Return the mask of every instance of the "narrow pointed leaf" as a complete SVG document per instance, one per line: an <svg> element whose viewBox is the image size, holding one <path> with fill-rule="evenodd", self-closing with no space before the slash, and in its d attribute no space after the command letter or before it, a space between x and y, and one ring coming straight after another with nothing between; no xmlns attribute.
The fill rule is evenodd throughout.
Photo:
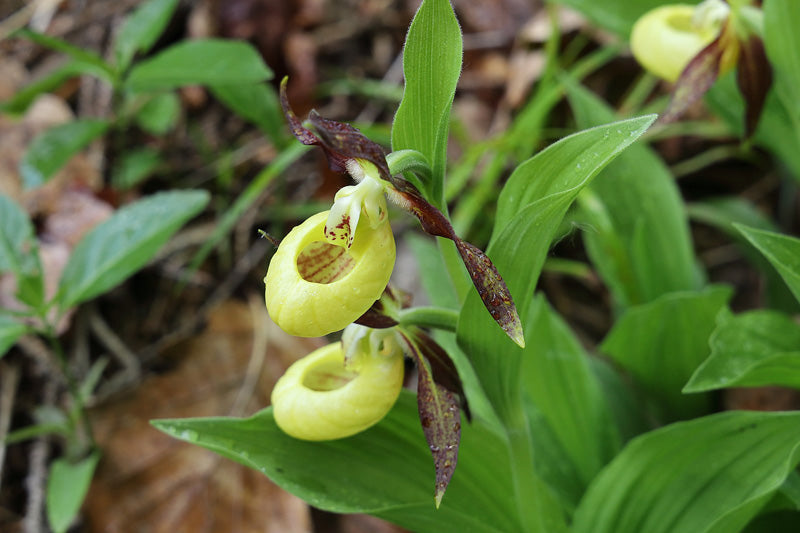
<svg viewBox="0 0 800 533"><path fill-rule="evenodd" d="M66 309L76 304L94 297L114 287L145 265L178 229L188 220L201 211L208 201L208 194L204 191L175 191L153 195L119 209L112 217L96 227L79 242L70 257L59 283L59 302L62 309Z"/></svg>
<svg viewBox="0 0 800 533"><path fill-rule="evenodd" d="M728 31L723 30L718 37L699 52L687 65L676 82L670 102L659 120L662 123L670 123L681 117L691 105L700 100L714 83L719 75L720 65L725 49L726 42L731 38Z"/></svg>
<svg viewBox="0 0 800 533"><path fill-rule="evenodd" d="M0 315L0 357L1 359L19 338L28 332L28 326L9 316L4 315Z"/></svg>
<svg viewBox="0 0 800 533"><path fill-rule="evenodd" d="M778 489L800 460L800 413L727 412L686 422L673 424L634 439L600 474L591 485L576 511L573 529L574 533L679 533L691 531L698 533L723 533L739 531L753 518Z"/></svg>
<svg viewBox="0 0 800 533"><path fill-rule="evenodd" d="M434 497L436 506L438 509L456 468L461 434L461 421L458 396L436 381L430 364L422 352L416 340L403 333L400 333L409 354L415 360L418 369L417 402L422 429L434 460L435 472L435 490Z"/></svg>
<svg viewBox="0 0 800 533"><path fill-rule="evenodd" d="M215 418L154 421L154 425L172 436L204 447L268 475L277 484L320 509L337 512L365 512L385 518L413 531L435 531L452 532L465 531L490 532L519 531L514 505L506 495L511 482L507 453L502 439L476 422L462 427L463 441L459 451L459 466L440 508L436 509L431 497L432 458L420 426L415 395L404 390L393 409L380 423L366 431L349 438L322 442L301 441L287 436L275 424L271 409L266 409L247 419Z"/></svg>
<svg viewBox="0 0 800 533"><path fill-rule="evenodd" d="M734 226L764 255L780 274L797 300L800 301L800 239L793 237L773 232L761 230L738 224Z"/></svg>
<svg viewBox="0 0 800 533"><path fill-rule="evenodd" d="M737 83L745 101L745 137L751 137L755 131L766 100L767 94L772 84L772 70L765 52L763 41L755 35L751 35L740 44L740 54L737 67Z"/></svg>
<svg viewBox="0 0 800 533"><path fill-rule="evenodd" d="M69 56L77 62L83 65L86 73L96 76L106 81L112 81L114 74L112 67L108 64L98 55L88 50L73 45L59 38L48 35L27 29L17 31L16 35L26 38L39 45L50 49L54 51L63 53Z"/></svg>
<svg viewBox="0 0 800 533"><path fill-rule="evenodd" d="M774 311L760 310L734 316L729 313L721 315L710 341L712 353L695 372L685 387L683 392L697 392L735 386L754 386L777 385L800 388L800 326L788 316Z"/></svg>

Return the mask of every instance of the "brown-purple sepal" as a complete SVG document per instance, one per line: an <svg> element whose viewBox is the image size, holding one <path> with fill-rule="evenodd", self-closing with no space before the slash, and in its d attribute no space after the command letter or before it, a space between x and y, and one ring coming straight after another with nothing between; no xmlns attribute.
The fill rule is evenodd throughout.
<svg viewBox="0 0 800 533"><path fill-rule="evenodd" d="M459 253L483 303L493 318L511 339L521 347L525 346L524 335L520 320L510 292L504 280L492 262L483 251L458 237L448 219L435 207L425 200L419 192L406 180L393 176L391 181L393 188L389 194L400 205L415 215L419 220L423 229L429 234L450 239L454 242Z"/></svg>
<svg viewBox="0 0 800 533"><path fill-rule="evenodd" d="M459 404L457 395L435 381L433 372L427 360L414 340L401 333L401 337L405 342L409 355L415 359L419 372L417 397L420 420L425 437L434 460L435 472L435 504L438 508L453 475L457 463L461 432L461 422Z"/></svg>
<svg viewBox="0 0 800 533"><path fill-rule="evenodd" d="M308 120L314 127L317 133L305 127L292 110L289 104L286 89L289 78L283 78L280 87L280 102L293 135L303 144L320 146L324 151L331 169L336 172L345 172L347 161L353 159L362 159L370 162L377 167L381 176L385 180L389 180L389 172L383 148L363 135L358 129L346 123L336 121L323 118L314 109L309 113Z"/></svg>
<svg viewBox="0 0 800 533"><path fill-rule="evenodd" d="M385 288L383 293L380 299L375 301L371 307L360 317L354 322L364 326L376 329L383 329L392 327L397 325L396 314L395 310L408 308L411 304L412 297L410 293L396 288L389 284Z"/></svg>
<svg viewBox="0 0 800 533"><path fill-rule="evenodd" d="M745 102L745 138L749 138L755 131L769 90L772 84L772 69L765 52L763 40L754 34L750 34L746 40L740 41L740 52L737 64L737 83Z"/></svg>
<svg viewBox="0 0 800 533"><path fill-rule="evenodd" d="M461 380L454 363L449 355L434 339L421 329L416 328L408 332L409 336L413 339L421 353L428 360L433 376L433 378L436 383L457 394L460 406L469 421L471 420L471 414Z"/></svg>
<svg viewBox="0 0 800 533"><path fill-rule="evenodd" d="M708 91L719 76L721 60L725 51L725 44L729 38L728 32L723 30L720 35L700 51L687 65L681 73L674 88L670 101L658 122L665 124L673 122L682 116L688 108L700 99Z"/></svg>

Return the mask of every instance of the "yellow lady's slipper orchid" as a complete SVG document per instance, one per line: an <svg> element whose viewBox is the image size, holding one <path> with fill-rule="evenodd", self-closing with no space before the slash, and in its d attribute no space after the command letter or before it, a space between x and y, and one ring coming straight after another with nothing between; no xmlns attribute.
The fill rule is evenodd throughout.
<svg viewBox="0 0 800 533"><path fill-rule="evenodd" d="M392 338L387 338L381 351L363 350L369 343L361 344L346 366L344 350L341 342L330 344L315 351L294 363L278 381L272 393L271 399L276 423L285 433L299 439L315 441L339 439L359 433L380 421L392 408L402 388L404 369L402 352Z"/></svg>
<svg viewBox="0 0 800 533"><path fill-rule="evenodd" d="M683 4L672 4L659 7L648 12L637 20L632 30L630 45L633 53L638 62L650 72L670 82L675 82L688 64L698 53L718 36L720 31L720 10L728 9L726 6L719 8L716 1L698 6Z"/></svg>
<svg viewBox="0 0 800 533"><path fill-rule="evenodd" d="M320 336L340 330L360 317L381 295L389 280L395 260L395 245L390 225L385 221L373 229L367 220L360 221L351 247L333 245L326 241L324 228L329 215L327 211L313 216L292 230L281 242L271 261L264 281L266 305L271 318L288 334L305 337Z"/></svg>

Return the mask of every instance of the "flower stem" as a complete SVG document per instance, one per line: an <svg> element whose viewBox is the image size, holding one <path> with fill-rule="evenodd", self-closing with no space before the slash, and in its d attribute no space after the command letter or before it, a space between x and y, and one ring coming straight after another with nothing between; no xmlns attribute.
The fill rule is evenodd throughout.
<svg viewBox="0 0 800 533"><path fill-rule="evenodd" d="M456 331L459 314L456 310L438 307L414 307L400 312L399 321L400 325L413 325L425 327L431 327L453 332Z"/></svg>

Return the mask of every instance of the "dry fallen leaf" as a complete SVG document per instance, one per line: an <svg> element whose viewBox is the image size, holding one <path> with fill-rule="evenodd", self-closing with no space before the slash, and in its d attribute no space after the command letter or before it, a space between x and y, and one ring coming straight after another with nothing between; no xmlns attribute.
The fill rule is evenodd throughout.
<svg viewBox="0 0 800 533"><path fill-rule="evenodd" d="M211 532L290 532L311 531L310 513L306 504L277 487L261 474L222 458L206 450L172 439L151 427L148 420L160 418L227 415L247 416L266 405L272 386L288 365L319 345L319 341L288 336L269 320L261 302L256 297L251 307L233 301L223 304L211 314L207 329L196 337L175 347L164 357L176 365L170 372L147 379L135 390L115 401L102 406L91 413L97 440L104 454L85 504L89 531L106 533L146 531L150 533Z"/></svg>

